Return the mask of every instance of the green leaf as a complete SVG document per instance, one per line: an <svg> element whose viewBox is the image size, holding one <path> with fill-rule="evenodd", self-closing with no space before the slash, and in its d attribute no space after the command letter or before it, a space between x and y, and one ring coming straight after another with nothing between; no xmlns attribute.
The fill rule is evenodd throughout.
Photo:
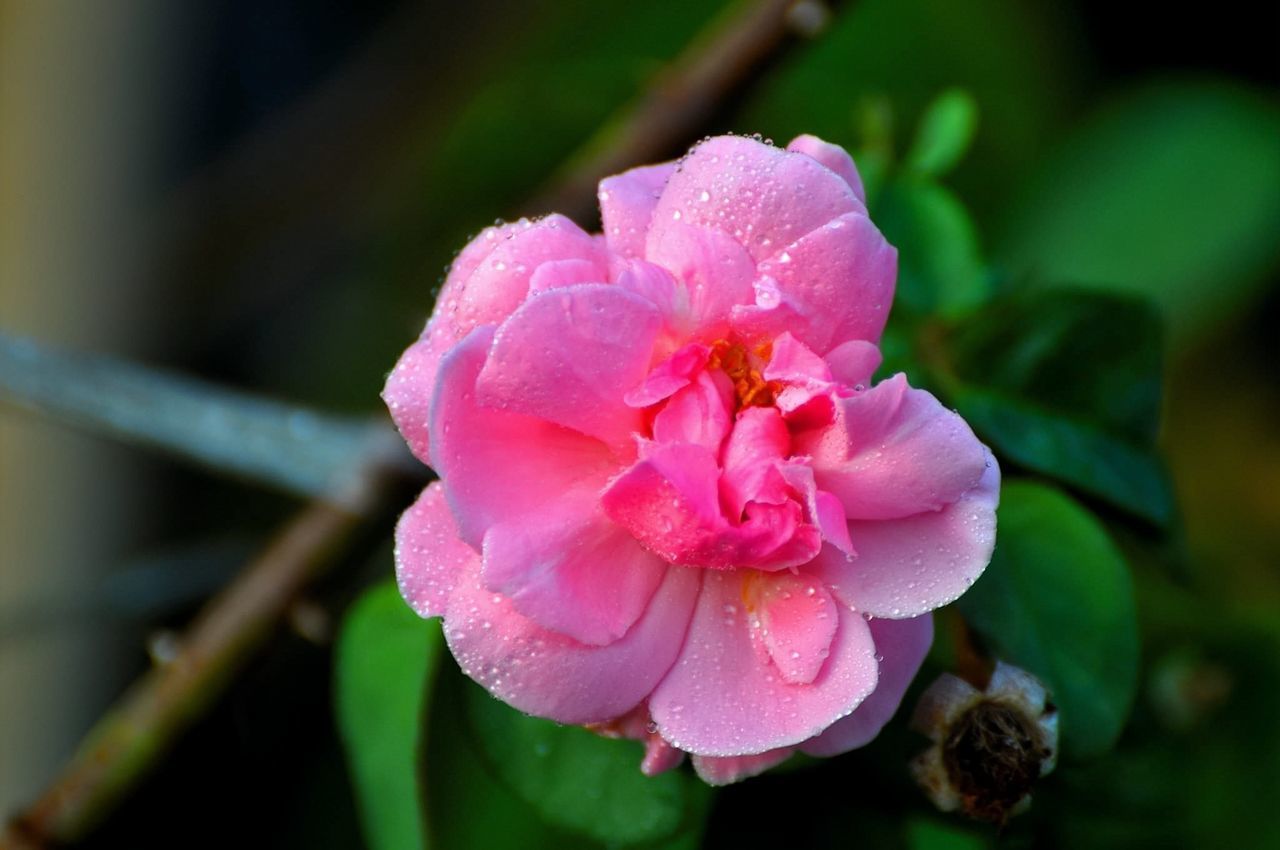
<svg viewBox="0 0 1280 850"><path fill-rule="evenodd" d="M919 817L910 820L906 825L907 843L908 850L983 850L989 846L989 842L981 835L956 823L945 822Z"/></svg>
<svg viewBox="0 0 1280 850"><path fill-rule="evenodd" d="M427 798L432 845L439 850L567 850L627 846L691 850L698 846L711 795L710 790L679 771L650 781L639 773L639 750L634 744L598 739L603 744L616 746L632 773L603 776L605 781L622 783L616 787L587 787L571 775L575 764L562 746L546 742L545 755L537 749L530 753L527 747L540 745L536 739L509 736L502 728L506 721L478 718L479 713L509 714L520 720L528 719L499 703L453 668L442 671L430 720L424 761L428 787ZM637 778L645 782L678 782L683 796L681 819L663 834L622 824L612 836L590 835L580 829L582 809L606 804L632 787ZM545 775L560 790L548 795L529 789L526 778L531 758L557 765ZM566 812L545 808L555 795L574 788L582 796L566 801ZM580 729L563 729L545 721L533 721L561 732L596 737ZM507 758L524 763L514 771L500 768ZM477 719L497 738L486 740L476 725ZM646 831L651 841L631 845L627 839L642 837ZM499 751L503 743L512 745L512 751Z"/></svg>
<svg viewBox="0 0 1280 850"><path fill-rule="evenodd" d="M888 240L899 251L899 274L894 307L904 307L916 314L935 314L952 317L964 314L987 299L990 292L989 281L981 259L976 230L965 208L951 192L934 182L923 179L903 178L885 185L873 208L873 218Z"/></svg>
<svg viewBox="0 0 1280 850"><path fill-rule="evenodd" d="M1128 297L1078 290L1065 289L1016 294L994 303L973 319L954 330L936 367L950 400L975 429L1003 455L1026 468L1055 477L1109 503L1161 525L1169 523L1174 511L1170 483L1154 447L1160 412L1162 358L1160 321L1148 304Z"/></svg>
<svg viewBox="0 0 1280 850"><path fill-rule="evenodd" d="M637 743L604 738L578 727L561 726L546 720L527 716L496 700L476 686L467 692L468 715L477 741L492 770L521 798L534 807L546 821L603 842L629 844L667 839L677 832L685 821L692 780L683 772L673 771L649 778L638 770L643 751Z"/></svg>
<svg viewBox="0 0 1280 850"><path fill-rule="evenodd" d="M1137 681L1138 642L1133 587L1126 563L1097 520L1063 493L1042 484L1015 481L1004 484L998 515L997 545L990 567L958 604L971 626L985 639L996 656L1028 670L1047 684L1061 713L1061 749L1069 758L1088 758L1106 751L1118 737L1133 702Z"/></svg>
<svg viewBox="0 0 1280 850"><path fill-rule="evenodd" d="M1046 282L1067 280L1150 297L1164 311L1176 341L1186 342L1245 302L1266 280L1266 273L1280 261L1280 242L1274 238L1280 214L1280 110L1273 101L1229 83L1169 83L1147 86L1112 103L1090 123L1063 142L1061 153L1047 162L1040 176L1027 184L1025 197L1008 214L1009 227L999 245L998 257L1014 272L1031 271Z"/></svg>
<svg viewBox="0 0 1280 850"><path fill-rule="evenodd" d="M444 644L438 621L423 621L405 604L395 585L389 582L368 590L353 606L343 624L336 651L336 697L339 728L345 746L368 845L373 850L412 850L426 847L417 770L417 757L428 690Z"/></svg>
<svg viewBox="0 0 1280 850"><path fill-rule="evenodd" d="M904 167L920 175L936 177L947 173L961 160L971 144L977 128L977 106L970 94L960 89L951 89L938 97L926 110L921 119L914 142L904 161Z"/></svg>

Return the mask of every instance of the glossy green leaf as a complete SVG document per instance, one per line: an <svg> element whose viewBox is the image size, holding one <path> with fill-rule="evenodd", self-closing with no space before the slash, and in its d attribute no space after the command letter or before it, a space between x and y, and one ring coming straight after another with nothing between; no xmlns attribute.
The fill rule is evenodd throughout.
<svg viewBox="0 0 1280 850"><path fill-rule="evenodd" d="M1013 272L1030 272L1046 282L1071 281L1149 297L1163 309L1176 339L1192 337L1243 303L1280 259L1280 242L1274 238L1280 214L1280 110L1273 101L1228 83L1169 83L1145 87L1112 103L1091 123L1063 142L1060 154L1049 160L1012 210L997 255Z"/></svg>
<svg viewBox="0 0 1280 850"><path fill-rule="evenodd" d="M1154 446L1160 411L1162 358L1160 320L1146 303L1123 296L1066 289L1017 294L989 305L981 314L956 328L947 341L941 369L948 399L999 454L1026 468L1058 478L1096 497L1157 524L1167 524L1174 511L1169 481Z"/></svg>
<svg viewBox="0 0 1280 850"><path fill-rule="evenodd" d="M939 96L925 111L921 119L914 142L904 161L905 168L920 175L939 177L951 170L963 157L969 148L977 129L978 111L972 96L962 89L951 89Z"/></svg>
<svg viewBox="0 0 1280 850"><path fill-rule="evenodd" d="M477 687L468 688L467 701L471 726L492 770L521 798L534 807L546 821L605 842L631 844L665 839L676 833L684 823L692 779L677 770L648 778L638 770L643 751L637 743L604 738L578 727L562 726L546 720L527 716L496 700Z"/></svg>
<svg viewBox="0 0 1280 850"><path fill-rule="evenodd" d="M872 215L877 225L899 252L899 272L894 309L919 314L950 316L961 315L986 300L990 292L989 281L981 259L976 230L965 208L951 192L929 179L902 178L885 185L873 206Z"/></svg>
<svg viewBox="0 0 1280 850"><path fill-rule="evenodd" d="M427 847L421 810L417 758L428 692L444 644L438 621L423 621L405 604L393 582L372 588L353 605L344 622L336 648L336 697L338 721L360 810L365 837L371 850L410 850Z"/></svg>
<svg viewBox="0 0 1280 850"><path fill-rule="evenodd" d="M1043 484L1014 481L1004 485L998 515L997 548L987 571L957 605L997 657L1027 669L1047 684L1061 713L1061 750L1070 758L1087 758L1105 752L1119 736L1133 701L1137 683L1138 638L1133 588L1126 562L1097 520L1065 494Z"/></svg>

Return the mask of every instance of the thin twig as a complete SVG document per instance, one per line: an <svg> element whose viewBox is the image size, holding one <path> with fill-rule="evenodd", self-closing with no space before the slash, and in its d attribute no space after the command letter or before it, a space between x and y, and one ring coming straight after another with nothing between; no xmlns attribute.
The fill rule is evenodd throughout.
<svg viewBox="0 0 1280 850"><path fill-rule="evenodd" d="M378 458L387 463L408 465L411 460L386 420L331 415L106 357L63 352L0 332L0 402L173 454L224 473L228 472L306 497L323 497L331 501L360 500L359 479L350 477L363 458Z"/></svg>
<svg viewBox="0 0 1280 850"><path fill-rule="evenodd" d="M133 685L120 701L97 723L58 780L28 810L14 820L0 844L5 850L55 845L80 839L100 821L168 750L174 740L210 707L267 638L305 588L338 559L353 531L371 508L377 481L364 488L371 501L358 510L318 500L305 508L237 579L207 605L182 638L172 659L156 666Z"/></svg>
<svg viewBox="0 0 1280 850"><path fill-rule="evenodd" d="M741 0L716 19L667 68L660 72L646 92L605 124L525 207L529 215L558 211L578 218L590 214L595 196L595 187L599 179L642 163L657 161L679 150L703 132L710 117L795 35L812 36L824 25L828 6L817 0Z"/></svg>

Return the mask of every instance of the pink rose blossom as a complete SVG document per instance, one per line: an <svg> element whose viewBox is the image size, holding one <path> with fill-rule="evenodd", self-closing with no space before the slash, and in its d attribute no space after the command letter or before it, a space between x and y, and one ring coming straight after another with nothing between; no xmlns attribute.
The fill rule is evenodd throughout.
<svg viewBox="0 0 1280 850"><path fill-rule="evenodd" d="M601 181L603 233L594 237L559 215L487 229L455 260L429 324L392 372L383 395L412 450L441 476L404 515L397 530L397 574L404 597L422 617L444 616L444 634L463 671L505 702L532 714L647 741L646 773L669 768L689 752L700 776L716 785L757 773L799 751L834 755L869 742L893 714L932 640L931 610L958 597L984 570L993 548L1000 472L990 454L961 419L899 374L871 386L896 277L896 253L867 217L860 178L845 150L803 135L784 150L737 136L709 139L678 162L639 168Z"/></svg>

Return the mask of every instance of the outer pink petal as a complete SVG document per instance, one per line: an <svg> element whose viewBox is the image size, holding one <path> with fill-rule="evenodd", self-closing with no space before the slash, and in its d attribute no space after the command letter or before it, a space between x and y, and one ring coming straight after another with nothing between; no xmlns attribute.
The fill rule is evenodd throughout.
<svg viewBox="0 0 1280 850"><path fill-rule="evenodd" d="M434 323L429 324L422 337L407 348L388 377L382 395L394 422L414 455L426 464L431 465L429 439L429 416L435 381L441 358L457 342L451 329Z"/></svg>
<svg viewBox="0 0 1280 850"><path fill-rule="evenodd" d="M518 611L544 627L589 644L606 645L622 637L645 610L666 573L667 564L641 548L631 536L608 520L600 511L597 492L579 490L569 494L545 494L548 500L545 510L492 526L484 536L483 576L486 586L510 599Z"/></svg>
<svg viewBox="0 0 1280 850"><path fill-rule="evenodd" d="M629 259L642 258L652 213L665 186L675 167L675 163L665 163L657 165L638 167L600 181L598 192L603 225L603 232L611 251Z"/></svg>
<svg viewBox="0 0 1280 850"><path fill-rule="evenodd" d="M544 263L567 260L581 260L596 265L599 280L607 280L608 262L592 237L563 215L551 215L525 226L518 226L508 238L501 240L487 256L478 263L470 276L442 293L435 312L450 316L456 324L455 338L460 339L477 325L501 323L526 299L532 274Z"/></svg>
<svg viewBox="0 0 1280 850"><path fill-rule="evenodd" d="M822 734L799 746L805 753L816 756L833 756L865 745L875 738L896 712L910 683L914 678L931 645L933 637L932 615L927 615L905 620L872 619L869 624L879 659L879 679L875 690L853 713L832 725Z"/></svg>
<svg viewBox="0 0 1280 850"><path fill-rule="evenodd" d="M914 617L956 600L982 574L990 559L994 546L1000 475L998 466L988 453L988 463L980 483L944 509L895 520L850 522L850 533L857 555L853 560L829 546L805 569L829 585L841 601L873 616L895 618Z"/></svg>
<svg viewBox="0 0 1280 850"><path fill-rule="evenodd" d="M463 249L454 261L436 303L435 311L419 339L405 352L389 376L383 394L393 418L415 455L429 464L429 414L439 363L444 354L478 325L500 323L515 310L528 294L530 276L537 267L549 261L578 260L598 271L596 279L603 280L607 264L591 237L563 216L551 216L537 222L523 221L484 230Z"/></svg>
<svg viewBox="0 0 1280 850"><path fill-rule="evenodd" d="M645 381L661 321L656 309L649 301L611 285L578 285L547 291L530 299L500 327L475 388L481 403L537 417L600 439L612 446L631 450L633 434L640 430L642 413L624 403L625 394Z"/></svg>
<svg viewBox="0 0 1280 850"><path fill-rule="evenodd" d="M476 556L476 552L461 541L457 534L456 525L444 497L444 485L438 481L430 484L411 507L400 517L395 534L395 558L397 582L402 595L414 611L425 618L443 615L453 588L459 577Z"/></svg>
<svg viewBox="0 0 1280 850"><path fill-rule="evenodd" d="M722 136L700 143L681 161L679 169L671 177L653 214L647 247L649 258L680 223L719 230L742 244L756 261L770 256L826 222L850 212L866 209L845 181L807 155L789 152L745 138Z"/></svg>
<svg viewBox="0 0 1280 850"><path fill-rule="evenodd" d="M478 554L452 595L445 621L445 636L463 671L497 697L520 710L568 724L602 723L627 713L646 697L671 666L684 641L701 578L700 571L671 567L644 614L623 638L605 647L590 646L543 628L518 613L510 602L481 585Z"/></svg>
<svg viewBox="0 0 1280 850"><path fill-rule="evenodd" d="M736 309L733 322L756 332L771 328L777 333L789 330L797 339L815 351L825 353L839 344L856 339L878 342L892 305L897 267L897 254L863 212L855 212L830 220L759 265L760 274L776 282L777 291L752 306Z"/></svg>
<svg viewBox="0 0 1280 850"><path fill-rule="evenodd" d="M491 525L544 509L549 494L568 492L577 487L598 488L617 470L617 461L601 442L533 417L477 405L475 387L494 334L492 326L477 329L445 357L441 365L432 419L435 468L448 483L447 496L459 523L461 538L478 551L484 534Z"/></svg>
<svg viewBox="0 0 1280 850"><path fill-rule="evenodd" d="M986 451L965 422L926 391L911 389L901 373L860 394L837 400L838 417L825 429L798 435L796 452L810 455L818 486L840 498L850 519L892 519L940 509L977 484L986 466ZM854 548L861 548L855 537Z"/></svg>
<svg viewBox="0 0 1280 850"><path fill-rule="evenodd" d="M730 757L702 756L698 755L692 756L692 763L697 774L706 783L713 786L722 786L758 775L788 759L794 752L794 748L786 747L754 755Z"/></svg>
<svg viewBox="0 0 1280 850"><path fill-rule="evenodd" d="M806 134L795 137L787 146L787 150L808 155L840 176L850 187L859 200L865 204L866 199L863 183L852 158L844 148L827 142L816 136Z"/></svg>
<svg viewBox="0 0 1280 850"><path fill-rule="evenodd" d="M753 303L754 297L752 283L755 276L755 263L744 248L730 236L716 229L690 226L678 221L665 226L662 240L650 242L647 251L648 260L668 270L683 291L683 296L675 298L676 314L668 317L668 324L674 328L685 328L705 336L722 336L727 329L730 311L736 305Z"/></svg>
<svg viewBox="0 0 1280 850"><path fill-rule="evenodd" d="M690 631L680 657L650 697L650 710L662 736L679 748L701 755L740 756L757 754L808 740L854 709L874 690L877 673L871 634L862 616L836 605L839 622L826 665L810 685L795 685L784 683L773 664L763 663L753 648L742 596L744 571L731 572L706 572Z"/></svg>
<svg viewBox="0 0 1280 850"><path fill-rule="evenodd" d="M528 290L530 295L551 289L585 283L605 283L607 279L598 263L590 260L576 259L549 261L538 266L530 277Z"/></svg>

